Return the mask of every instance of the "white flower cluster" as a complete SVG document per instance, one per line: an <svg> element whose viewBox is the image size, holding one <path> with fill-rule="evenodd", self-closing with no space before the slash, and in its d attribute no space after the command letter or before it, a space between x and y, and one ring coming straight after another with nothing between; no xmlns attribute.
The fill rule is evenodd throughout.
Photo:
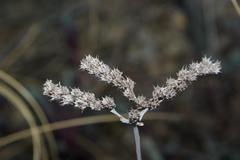
<svg viewBox="0 0 240 160"><path fill-rule="evenodd" d="M166 80L166 85L162 87L158 86L155 86L152 93L152 98L148 99L143 96L136 96L134 90L135 82L128 77L124 76L122 72L117 69L112 69L97 58L88 55L82 60L80 65L80 69L88 71L89 74L93 74L100 78L103 81L105 81L110 84L110 83L119 88L128 99L135 102L136 106L131 108L128 114L128 119L119 114L114 108L116 106L113 99L109 97L105 97L101 99L97 99L93 93L85 92L80 91L80 89L69 89L59 84L53 84L51 80L47 80L44 86L44 95L47 95L51 97L51 100L56 100L60 101L62 105L70 104L80 108L83 110L87 107L89 107L93 110L101 110L105 108L111 109L111 113L117 115L123 123L127 123L139 125L144 125L140 122L142 118L146 112L155 108L160 105L163 100L172 98L180 91L184 91L191 82L196 80L198 76L209 74L219 74L221 67L219 61L213 62L210 58L204 57L201 62L197 63L193 63L188 66L183 68L177 73L177 79L170 78Z"/></svg>
<svg viewBox="0 0 240 160"><path fill-rule="evenodd" d="M170 78L166 80L166 85L162 87L156 86L153 91L152 94L153 97L150 100L149 106L151 109L155 108L160 104L162 100L166 99L170 99L176 95L178 91L184 91L187 87L188 84L196 80L198 76L200 76L210 74L218 74L221 69L220 61L212 62L210 58L204 57L201 62L197 63L197 62L191 64L187 67L182 68L177 74L177 79Z"/></svg>
<svg viewBox="0 0 240 160"><path fill-rule="evenodd" d="M89 74L93 74L100 78L102 81L106 81L107 83L111 83L123 91L123 95L133 101L137 101L137 99L133 90L135 85L135 82L128 77L124 77L122 72L117 69L116 68L112 69L97 58L91 57L93 56L88 55L82 60L80 65L80 69L88 71Z"/></svg>
<svg viewBox="0 0 240 160"><path fill-rule="evenodd" d="M61 105L73 105L83 110L88 107L92 109L92 110L96 110L99 111L105 108L109 109L113 109L116 106L113 99L110 97L104 97L101 99L97 99L93 93L85 92L84 92L77 88L72 89L68 89L67 87L61 85L60 83L56 84L52 83L52 81L51 80L47 80L44 85L43 90L44 88L43 94L48 96L52 99L50 100L55 100L60 101Z"/></svg>

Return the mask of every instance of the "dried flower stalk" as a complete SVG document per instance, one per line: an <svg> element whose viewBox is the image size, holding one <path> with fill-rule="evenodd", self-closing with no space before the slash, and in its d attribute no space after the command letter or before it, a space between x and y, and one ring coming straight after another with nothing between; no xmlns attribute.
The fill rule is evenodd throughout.
<svg viewBox="0 0 240 160"><path fill-rule="evenodd" d="M93 93L85 92L84 92L77 88L71 89L61 85L60 83L56 84L52 83L52 81L51 80L47 80L44 85L44 90L43 94L48 96L52 99L50 100L55 100L59 101L61 105L73 105L78 108L79 108L83 111L84 109L88 107L92 109L93 110L99 111L106 108L107 109L112 109L116 107L113 98L107 96L102 98L103 99L97 99Z"/></svg>
<svg viewBox="0 0 240 160"><path fill-rule="evenodd" d="M70 89L60 84L54 84L51 80L47 80L44 86L44 93L42 94L49 96L51 100L55 100L59 101L63 105L73 105L83 110L88 107L94 110L99 111L103 109L110 109L110 112L114 114L119 117L121 122L126 123L139 125L140 126L144 124L141 121L144 115L147 111L152 110L159 106L163 100L169 99L176 96L177 92L184 91L190 83L197 80L197 77L209 74L217 74L221 71L221 66L219 61L214 62L209 58L205 57L204 56L200 62L195 62L187 66L182 68L177 74L177 78L168 78L165 85L161 87L159 86L154 86L152 94L152 98L147 99L147 98L141 95L137 97L134 91L135 83L132 79L128 77L123 75L123 72L115 68L111 68L95 57L88 55L81 61L80 68L82 70L86 70L89 74L93 74L101 80L113 85L122 91L123 95L132 101L137 105L131 108L128 114L128 118L124 117L115 110L116 105L113 98L109 97L105 97L100 99L96 98L94 94L88 92L84 92L77 88Z"/></svg>
<svg viewBox="0 0 240 160"><path fill-rule="evenodd" d="M177 92L184 91L190 83L197 80L197 77L209 74L216 74L220 73L221 67L220 63L219 61L213 62L210 58L204 57L203 57L201 62L195 62L186 67L184 67L177 73L177 77L176 79L170 78L167 79L165 86L159 87L161 86L155 86L152 93L152 98L141 103L146 105L139 106L138 108L134 109L132 109L129 113L129 118L134 122L139 121L139 118L143 116L144 115L141 115L143 110L145 109L150 110L154 109L159 106L162 101L166 99L169 99L175 96L176 96Z"/></svg>
<svg viewBox="0 0 240 160"><path fill-rule="evenodd" d="M94 74L103 81L113 85L121 90L124 96L130 100L136 103L136 106L132 107L128 113L128 118L126 118L120 114L115 110L116 105L115 104L113 98L107 96L100 99L96 98L94 94L88 92L84 92L77 88L71 89L61 85L60 83L54 84L51 80L47 80L44 85L44 90L43 94L49 96L51 100L55 100L59 101L63 105L73 105L83 110L88 107L94 110L99 111L103 109L110 109L110 112L118 116L122 123L133 124L134 135L135 139L137 159L141 160L141 154L140 139L138 127L143 125L142 119L145 114L150 110L154 109L160 105L163 100L169 99L176 96L177 92L184 91L190 83L197 80L197 77L209 74L217 74L221 71L220 61L213 62L210 58L203 57L201 62L195 62L186 67L183 67L177 74L177 78L168 78L165 85L161 87L159 86L155 86L152 93L152 98L148 99L142 95L137 97L134 91L135 82L128 77L124 76L122 72L115 68L111 68L98 59L88 55L82 60L80 65L80 69L88 71L89 74Z"/></svg>
<svg viewBox="0 0 240 160"><path fill-rule="evenodd" d="M82 60L80 65L80 69L88 71L89 74L93 74L100 78L103 81L105 81L110 84L111 83L123 91L123 95L135 102L137 101L136 95L135 94L133 90L135 85L135 82L128 77L124 77L122 72L117 69L116 68L112 69L97 58L91 57L93 56L88 55Z"/></svg>

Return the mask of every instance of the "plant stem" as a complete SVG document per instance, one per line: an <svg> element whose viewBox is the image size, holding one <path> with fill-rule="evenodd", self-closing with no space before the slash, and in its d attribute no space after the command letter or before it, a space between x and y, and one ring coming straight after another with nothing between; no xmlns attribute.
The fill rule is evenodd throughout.
<svg viewBox="0 0 240 160"><path fill-rule="evenodd" d="M133 127L134 136L135 142L135 146L137 158L137 160L142 160L141 151L140 138L138 126L137 125Z"/></svg>

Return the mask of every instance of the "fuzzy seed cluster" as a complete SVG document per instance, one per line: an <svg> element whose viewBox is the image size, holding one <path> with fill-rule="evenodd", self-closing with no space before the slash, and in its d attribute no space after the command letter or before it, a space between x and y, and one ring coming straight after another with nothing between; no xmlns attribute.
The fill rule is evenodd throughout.
<svg viewBox="0 0 240 160"><path fill-rule="evenodd" d="M94 93L84 92L82 91L78 88L70 89L66 87L61 85L60 83L56 84L54 84L51 80L47 80L44 85L43 90L43 94L48 96L53 100L59 101L61 105L72 105L83 110L88 107L92 109L93 110L99 111L106 108L108 109L112 109L116 106L114 102L113 98L107 96L100 99L96 98Z"/></svg>
<svg viewBox="0 0 240 160"><path fill-rule="evenodd" d="M142 95L138 96L134 93L135 82L128 77L123 75L123 72L115 68L111 68L95 57L89 55L82 59L80 65L80 69L86 71L90 74L94 75L101 80L113 85L122 91L123 95L132 101L137 105L131 108L128 114L128 118L121 122L127 122L136 124L141 121L142 118L147 111L154 109L160 105L163 100L169 99L174 97L177 93L186 89L191 82L196 81L197 77L210 74L216 74L220 73L221 66L219 61L214 62L209 58L205 57L204 56L200 62L194 62L188 66L182 68L177 74L177 78L168 78L164 86L154 86L151 98L147 98ZM73 105L83 110L88 107L92 109L98 111L106 108L111 110L111 112L118 116L121 120L125 118L117 112L114 108L116 107L113 98L107 96L100 99L96 98L94 94L88 92L84 92L77 88L70 89L60 84L54 84L51 80L47 80L44 85L44 90L43 94L49 96L51 100L55 100L59 101L63 105Z"/></svg>

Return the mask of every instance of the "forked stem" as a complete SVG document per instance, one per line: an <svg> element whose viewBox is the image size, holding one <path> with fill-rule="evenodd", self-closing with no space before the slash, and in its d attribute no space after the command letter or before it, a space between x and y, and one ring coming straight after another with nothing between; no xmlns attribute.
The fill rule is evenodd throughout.
<svg viewBox="0 0 240 160"><path fill-rule="evenodd" d="M135 146L137 158L137 160L142 160L141 150L140 139L139 130L137 125L133 127L134 136L135 142Z"/></svg>

